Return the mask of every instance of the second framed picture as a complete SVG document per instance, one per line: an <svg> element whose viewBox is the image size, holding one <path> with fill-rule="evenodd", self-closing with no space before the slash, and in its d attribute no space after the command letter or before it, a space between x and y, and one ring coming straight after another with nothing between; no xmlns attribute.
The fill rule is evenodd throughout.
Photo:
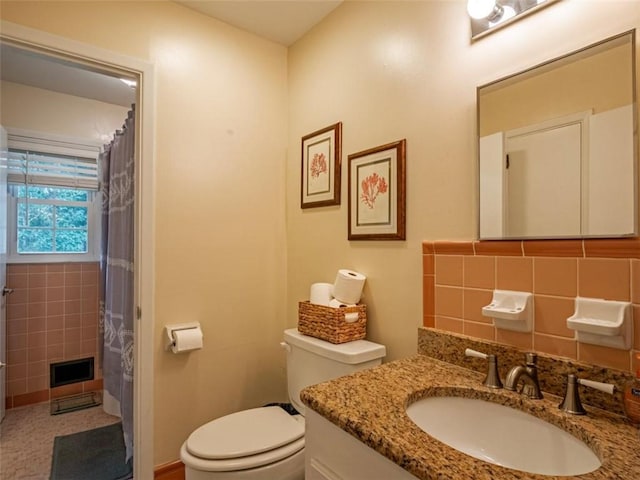
<svg viewBox="0 0 640 480"><path fill-rule="evenodd" d="M406 213L405 174L406 139L348 155L349 180L348 189L348 240L404 240L406 235Z"/></svg>

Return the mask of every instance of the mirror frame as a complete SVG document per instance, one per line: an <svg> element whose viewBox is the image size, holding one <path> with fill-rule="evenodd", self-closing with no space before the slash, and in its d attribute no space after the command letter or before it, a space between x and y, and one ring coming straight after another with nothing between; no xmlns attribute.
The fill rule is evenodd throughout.
<svg viewBox="0 0 640 480"><path fill-rule="evenodd" d="M476 238L481 241L552 240L578 239L591 238L631 238L638 237L640 210L638 203L640 195L638 191L640 167L638 164L640 160L638 148L638 115L637 92L638 88L637 75L636 27L612 36L529 67L476 87L476 159L477 173L476 184L477 188L476 193L477 207ZM632 144L633 150L633 199L634 205L633 232L628 234L620 234L586 235L582 234L574 235L548 237L542 236L518 236L482 238L480 234L481 230L480 153L480 96L481 90L494 86L502 82L513 80L522 75L526 75L540 68L547 68L553 63L565 60L572 56L582 54L588 50L625 37L630 35L631 53L632 93L631 97L633 108Z"/></svg>

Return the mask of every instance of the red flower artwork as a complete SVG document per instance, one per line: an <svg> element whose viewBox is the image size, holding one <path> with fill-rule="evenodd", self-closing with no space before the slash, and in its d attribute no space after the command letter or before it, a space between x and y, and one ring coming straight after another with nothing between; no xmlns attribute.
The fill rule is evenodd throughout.
<svg viewBox="0 0 640 480"><path fill-rule="evenodd" d="M315 178L319 177L321 173L327 173L327 165L326 158L323 152L319 154L317 152L313 157L311 162L310 171L312 177Z"/></svg>
<svg viewBox="0 0 640 480"><path fill-rule="evenodd" d="M388 185L384 177L379 176L377 173L373 173L364 179L361 183L362 192L360 196L361 201L371 209L373 209L378 195L386 193L388 189Z"/></svg>

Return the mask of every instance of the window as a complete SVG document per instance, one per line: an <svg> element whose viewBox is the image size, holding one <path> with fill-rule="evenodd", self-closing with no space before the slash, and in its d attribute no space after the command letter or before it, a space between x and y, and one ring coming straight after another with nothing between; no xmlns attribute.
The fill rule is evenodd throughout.
<svg viewBox="0 0 640 480"><path fill-rule="evenodd" d="M17 207L17 235L16 250L18 254L39 253L89 253L89 214L94 193L89 190L85 190L28 185L10 185L10 194L16 199Z"/></svg>
<svg viewBox="0 0 640 480"><path fill-rule="evenodd" d="M25 142L12 142L12 137L9 133L8 181L8 229L9 237L8 262L14 263L27 262L31 263L44 262L94 261L98 259L100 206L97 177L97 166L96 153L90 157L82 150L77 152L86 156L68 155L74 150L67 147L63 149L65 153L55 153L56 148L49 148L43 143L34 145L38 150L14 148L16 144L23 146Z"/></svg>

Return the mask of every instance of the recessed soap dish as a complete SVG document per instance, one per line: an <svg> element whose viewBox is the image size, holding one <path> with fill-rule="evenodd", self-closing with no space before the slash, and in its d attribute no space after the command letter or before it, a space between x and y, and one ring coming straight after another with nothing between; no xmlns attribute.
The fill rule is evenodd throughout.
<svg viewBox="0 0 640 480"><path fill-rule="evenodd" d="M530 332L532 329L532 294L528 292L524 292L504 290L494 290L493 294L493 298L490 304L482 308L483 316L494 318L494 325L498 328L523 332Z"/></svg>
<svg viewBox="0 0 640 480"><path fill-rule="evenodd" d="M575 301L575 314L567 319L567 327L575 331L575 339L580 342L627 350L631 348L631 344L633 333L633 325L631 317L631 303L627 302L577 297Z"/></svg>

